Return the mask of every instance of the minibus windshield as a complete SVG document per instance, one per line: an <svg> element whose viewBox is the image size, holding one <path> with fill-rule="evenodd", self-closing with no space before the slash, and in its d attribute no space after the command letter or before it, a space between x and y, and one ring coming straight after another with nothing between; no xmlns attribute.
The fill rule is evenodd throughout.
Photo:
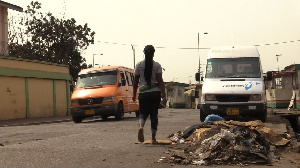
<svg viewBox="0 0 300 168"><path fill-rule="evenodd" d="M97 87L98 85L98 87L104 85L115 85L117 81L117 70L113 70L115 71L94 71L93 73L81 74L79 75L77 83L76 88Z"/></svg>
<svg viewBox="0 0 300 168"><path fill-rule="evenodd" d="M261 77L260 62L258 57L246 57L242 58L215 58L209 59L207 60L206 73L206 78L259 78Z"/></svg>

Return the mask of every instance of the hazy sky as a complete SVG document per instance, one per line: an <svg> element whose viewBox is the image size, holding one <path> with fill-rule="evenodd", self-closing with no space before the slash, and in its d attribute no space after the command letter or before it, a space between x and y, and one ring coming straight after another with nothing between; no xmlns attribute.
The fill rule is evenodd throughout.
<svg viewBox="0 0 300 168"><path fill-rule="evenodd" d="M174 81L186 83L190 80L195 83L194 76L198 69L199 60L199 53L201 59L201 64L205 64L205 61L208 50L204 49L197 50L198 42L198 32L200 35L200 48L208 48L217 46L248 45L261 45L257 47L260 53L264 72L271 70L277 70L276 54L283 54L279 59L279 65L280 69L295 63L300 64L300 0L84 0L39 0L42 4L43 11L50 12L59 17L64 13L66 18L75 18L79 25L87 23L92 30L96 32L95 39L95 44L89 47L83 54L86 59L88 64L92 64L93 60L93 54L95 54L95 64L106 65L121 65L133 68L133 51L131 45L134 45L136 62L140 61L144 58L143 51L144 46L150 44L157 48L156 49L154 60L159 61L165 70L162 74L165 81ZM2 0L23 7L24 11L31 0ZM12 15L19 13L10 11ZM194 49L181 49L183 48L196 48ZM205 65L201 65L203 71ZM205 32L209 34L202 34Z"/></svg>

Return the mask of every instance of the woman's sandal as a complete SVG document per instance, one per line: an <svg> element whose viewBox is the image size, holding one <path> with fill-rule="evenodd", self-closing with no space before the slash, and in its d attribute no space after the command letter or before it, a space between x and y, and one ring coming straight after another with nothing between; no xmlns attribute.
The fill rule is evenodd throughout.
<svg viewBox="0 0 300 168"><path fill-rule="evenodd" d="M151 144L158 144L158 141L156 140L152 140Z"/></svg>

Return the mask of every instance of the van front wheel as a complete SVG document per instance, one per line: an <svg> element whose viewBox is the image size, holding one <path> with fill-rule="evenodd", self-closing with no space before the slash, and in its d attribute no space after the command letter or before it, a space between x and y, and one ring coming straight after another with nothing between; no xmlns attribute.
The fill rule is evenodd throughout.
<svg viewBox="0 0 300 168"><path fill-rule="evenodd" d="M118 103L117 114L115 115L115 119L120 120L124 118L124 110L123 105L120 101L120 103Z"/></svg>
<svg viewBox="0 0 300 168"><path fill-rule="evenodd" d="M267 109L265 109L262 114L260 114L259 118L262 122L266 122L267 118Z"/></svg>
<svg viewBox="0 0 300 168"><path fill-rule="evenodd" d="M200 121L203 122L204 122L204 121L207 116L203 111L200 106Z"/></svg>

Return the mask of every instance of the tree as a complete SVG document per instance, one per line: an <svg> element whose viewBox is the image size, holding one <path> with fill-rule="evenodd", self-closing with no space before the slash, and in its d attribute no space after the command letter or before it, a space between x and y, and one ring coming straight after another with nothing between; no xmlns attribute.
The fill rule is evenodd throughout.
<svg viewBox="0 0 300 168"><path fill-rule="evenodd" d="M81 57L81 52L87 48L90 44L94 44L94 40L95 32L90 29L86 24L82 26L76 24L76 20L74 18L68 19L60 19L53 16L52 13L43 14L40 10L42 5L41 3L32 1L25 11L25 17L17 21L11 19L9 26L9 56L14 57L35 60L55 63L68 65L70 74L75 82L76 81L80 70L87 67L85 58ZM21 26L19 27L15 26L18 22Z"/></svg>

